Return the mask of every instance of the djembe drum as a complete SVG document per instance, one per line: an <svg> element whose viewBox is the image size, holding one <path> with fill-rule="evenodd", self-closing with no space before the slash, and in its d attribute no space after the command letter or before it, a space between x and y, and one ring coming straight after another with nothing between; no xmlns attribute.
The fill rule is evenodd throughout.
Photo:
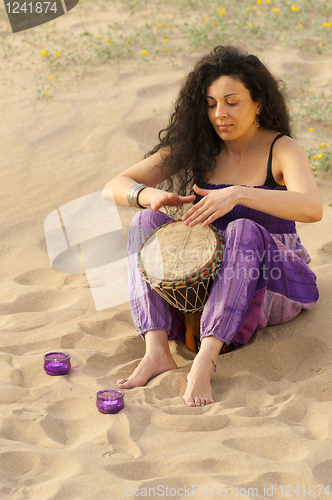
<svg viewBox="0 0 332 500"><path fill-rule="evenodd" d="M154 230L145 240L138 254L137 263L142 278L146 281L171 305L184 313L186 326L185 341L188 348L196 352L198 351L199 324L201 313L209 296L212 283L222 260L223 250L223 242L220 234L212 225L205 227L198 225L191 227L186 225L180 220L169 222Z"/></svg>

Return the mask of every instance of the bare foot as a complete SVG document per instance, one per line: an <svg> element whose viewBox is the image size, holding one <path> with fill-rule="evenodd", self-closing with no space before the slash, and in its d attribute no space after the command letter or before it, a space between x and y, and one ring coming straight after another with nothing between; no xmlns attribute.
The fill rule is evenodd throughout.
<svg viewBox="0 0 332 500"><path fill-rule="evenodd" d="M185 393L183 397L186 405L193 407L196 406L204 406L215 402L212 395L211 378L214 372L213 363L207 354L201 350L196 356L190 371L187 377L187 381L188 381Z"/></svg>
<svg viewBox="0 0 332 500"><path fill-rule="evenodd" d="M146 353L139 364L134 371L128 378L120 379L115 382L118 388L123 389L128 389L134 387L143 386L152 378L164 372L178 368L169 350L161 348L150 353Z"/></svg>

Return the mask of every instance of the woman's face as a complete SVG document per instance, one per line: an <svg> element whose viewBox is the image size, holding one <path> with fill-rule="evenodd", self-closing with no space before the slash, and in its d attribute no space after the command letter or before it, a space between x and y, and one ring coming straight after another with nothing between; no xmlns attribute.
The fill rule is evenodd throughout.
<svg viewBox="0 0 332 500"><path fill-rule="evenodd" d="M206 93L207 109L208 117L217 134L222 140L227 141L248 137L256 130L256 114L260 112L261 108L261 103L252 101L249 91L240 80L234 78L229 76L221 76L214 81L207 89Z"/></svg>

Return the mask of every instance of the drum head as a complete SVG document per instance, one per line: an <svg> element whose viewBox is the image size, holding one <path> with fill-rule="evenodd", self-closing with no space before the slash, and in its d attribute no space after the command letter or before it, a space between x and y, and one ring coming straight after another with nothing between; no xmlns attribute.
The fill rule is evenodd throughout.
<svg viewBox="0 0 332 500"><path fill-rule="evenodd" d="M149 279L167 282L175 282L181 280L185 280L197 277L215 261L220 250L220 243L215 232L209 227L203 227L199 224L193 227L185 226L183 221L179 220L158 228L145 242L140 252L139 258L141 267L143 268Z"/></svg>

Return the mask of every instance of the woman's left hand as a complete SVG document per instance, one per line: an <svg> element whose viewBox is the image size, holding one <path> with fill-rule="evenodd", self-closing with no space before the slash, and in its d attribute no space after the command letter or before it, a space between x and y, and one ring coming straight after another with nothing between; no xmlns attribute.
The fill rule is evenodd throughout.
<svg viewBox="0 0 332 500"><path fill-rule="evenodd" d="M222 189L212 190L202 189L195 185L194 186L194 192L204 197L188 211L183 215L182 219L185 225L193 226L201 222L203 227L210 224L219 217L221 217L233 209L237 203L236 198L236 186L230 186Z"/></svg>

